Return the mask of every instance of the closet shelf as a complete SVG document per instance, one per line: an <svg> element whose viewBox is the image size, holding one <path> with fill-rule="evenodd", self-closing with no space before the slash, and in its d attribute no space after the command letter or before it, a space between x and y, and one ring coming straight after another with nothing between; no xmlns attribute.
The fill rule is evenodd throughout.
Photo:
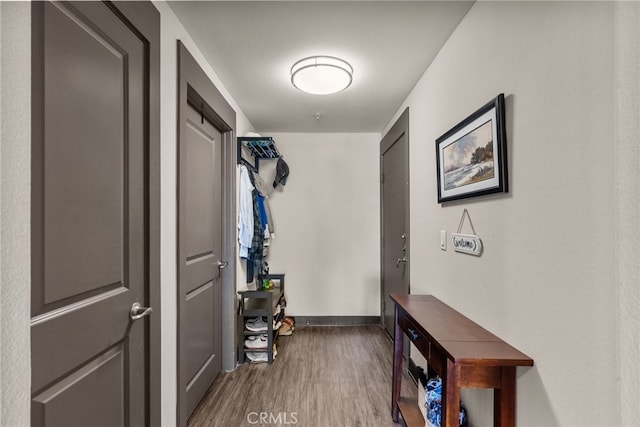
<svg viewBox="0 0 640 427"><path fill-rule="evenodd" d="M272 137L266 137L237 137L237 143L238 147L237 160L238 164L243 164L257 171L259 168L259 161L266 159L277 159L282 157L275 144L275 142ZM254 161L252 162L247 158L248 156L252 157Z"/></svg>

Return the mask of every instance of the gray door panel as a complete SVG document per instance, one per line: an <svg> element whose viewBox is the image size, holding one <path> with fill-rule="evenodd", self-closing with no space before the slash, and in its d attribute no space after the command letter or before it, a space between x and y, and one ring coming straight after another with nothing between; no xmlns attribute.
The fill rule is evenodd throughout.
<svg viewBox="0 0 640 427"><path fill-rule="evenodd" d="M143 99L144 69L143 45L104 5L82 6L82 14L62 4L44 3L45 30L44 35L44 137L42 143L43 236L42 281L32 302L32 314L36 315L119 287L129 287L129 281L142 281L142 270L127 268L141 261L125 262L128 255L140 258L143 254L143 235L133 239L126 230L140 230L143 226L143 154ZM98 24L114 33L115 40L109 40L108 50L106 36L98 35ZM122 53L114 53L115 45L129 48L126 61ZM98 23L86 21L94 17Z"/></svg>
<svg viewBox="0 0 640 427"><path fill-rule="evenodd" d="M187 123L187 139L186 160L188 167L184 172L188 187L185 199L187 205L186 216L186 229L187 257L191 258L195 255L210 253L214 248L215 209L214 200L220 194L215 194L212 185L215 181L219 181L221 176L220 167L214 167L220 160L216 148L219 150L221 139L219 132L208 122L200 123L200 116L191 108ZM203 229L209 233L202 233Z"/></svg>
<svg viewBox="0 0 640 427"><path fill-rule="evenodd" d="M215 324L214 312L211 308L211 302L214 298L214 282L209 282L208 284L193 292L187 297L186 308L188 313L193 313L197 315L187 315L186 333L187 351L187 380L189 384L196 379L198 373L208 361L215 352L214 343L212 339L214 335L213 329Z"/></svg>
<svg viewBox="0 0 640 427"><path fill-rule="evenodd" d="M149 79L147 42L110 6L102 2L46 3L34 4L34 25L40 25L33 55L35 64L41 64L34 82L37 116L40 123L33 142L32 222L33 230L31 334L32 394L32 426L70 426L93 425L115 426L144 425L147 419L147 365L145 320L131 321L129 312L134 302L148 303L147 215L146 208L146 152L149 121L148 116Z"/></svg>
<svg viewBox="0 0 640 427"><path fill-rule="evenodd" d="M222 134L198 112L190 106L186 106L186 123L184 136L181 140L180 195L179 194L181 216L180 223L181 256L180 295L184 302L182 307L185 315L181 324L181 360L185 365L184 375L186 380L186 415L191 414L221 369L221 294L220 271L216 262L222 259L221 227L222 223L222 205L221 192L222 170L221 158Z"/></svg>
<svg viewBox="0 0 640 427"><path fill-rule="evenodd" d="M66 375L70 375L76 367L95 357L105 350L105 346L120 343L129 338L126 334L129 323L129 313L131 296L128 290L119 289L102 295L95 303L82 301L75 308L73 305L49 315L34 319L31 328L32 362L32 390L35 391L54 382L64 381ZM135 327L134 338L140 339L140 327Z"/></svg>
<svg viewBox="0 0 640 427"><path fill-rule="evenodd" d="M122 393L118 393L117 398L105 399L103 395L105 390L115 391L127 389L124 382L126 355L122 342L106 352L89 361L84 367L46 389L34 397L34 409L32 417L32 425L45 425L49 427L90 426L101 426L108 427L126 425L124 400Z"/></svg>
<svg viewBox="0 0 640 427"><path fill-rule="evenodd" d="M388 294L395 293L405 294L409 292L409 185L408 140L408 110L406 110L383 139L381 143L381 167L383 178L381 187L382 211L382 293L384 310L382 314L384 327L392 338L394 334L394 305Z"/></svg>
<svg viewBox="0 0 640 427"><path fill-rule="evenodd" d="M201 123L200 117L193 109L189 108L190 112L187 122L186 147L185 151L187 167L183 173L188 187L184 196L185 208L185 245L187 260L185 283L187 293L191 292L208 282L219 273L215 263L220 258L221 246L219 233L220 225L220 216L218 212L220 208L219 191L215 193L214 183L221 180L220 158L215 158L220 148L221 140L220 134L209 122Z"/></svg>

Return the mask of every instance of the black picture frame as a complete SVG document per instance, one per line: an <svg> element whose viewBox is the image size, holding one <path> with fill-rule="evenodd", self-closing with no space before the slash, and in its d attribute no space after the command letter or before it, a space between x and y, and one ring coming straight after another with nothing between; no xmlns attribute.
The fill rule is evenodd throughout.
<svg viewBox="0 0 640 427"><path fill-rule="evenodd" d="M444 134L436 139L436 153L438 196L438 203L502 192L508 193L507 141L506 136L504 93L499 95L484 105Z"/></svg>

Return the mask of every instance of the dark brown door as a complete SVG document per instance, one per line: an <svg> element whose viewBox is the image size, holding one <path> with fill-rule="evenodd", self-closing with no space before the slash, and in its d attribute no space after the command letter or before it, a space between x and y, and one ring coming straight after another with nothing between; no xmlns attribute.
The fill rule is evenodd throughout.
<svg viewBox="0 0 640 427"><path fill-rule="evenodd" d="M189 416L200 401L221 369L221 292L220 269L223 265L221 237L222 211L221 189L222 175L221 153L222 135L203 115L191 106L187 106L184 137L180 143L180 191L179 198L181 218L180 223L181 262L180 293L184 315L180 333L182 340L180 351L184 372L186 399L185 415Z"/></svg>
<svg viewBox="0 0 640 427"><path fill-rule="evenodd" d="M149 357L149 298L150 250L148 236L149 222L149 140L156 118L150 117L150 105L157 95L150 84L151 67L149 42L115 6L103 2L53 3L46 2L33 4L33 70L32 223L32 295L31 314L32 426L143 426L150 422ZM149 4L141 12L153 11L157 26L160 18ZM142 308L131 311L136 302Z"/></svg>
<svg viewBox="0 0 640 427"><path fill-rule="evenodd" d="M381 162L382 182L381 186L382 226L382 285L383 325L392 338L394 334L394 305L388 294L395 293L405 294L409 292L409 158L408 153L409 111L407 108L381 141Z"/></svg>

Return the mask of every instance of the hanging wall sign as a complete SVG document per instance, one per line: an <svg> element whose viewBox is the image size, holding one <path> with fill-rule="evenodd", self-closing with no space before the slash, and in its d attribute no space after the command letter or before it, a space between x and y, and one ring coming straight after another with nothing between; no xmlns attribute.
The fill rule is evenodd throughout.
<svg viewBox="0 0 640 427"><path fill-rule="evenodd" d="M482 244L481 240L478 236L474 235L462 234L456 233L452 233L452 244L455 251L469 254L473 255L480 256L482 252Z"/></svg>
<svg viewBox="0 0 640 427"><path fill-rule="evenodd" d="M464 209L458 229L456 233L452 233L452 244L455 251L473 255L480 256L483 248L481 239L477 236L467 209ZM465 217L468 217L471 228L474 234L461 234L462 228L464 223Z"/></svg>

